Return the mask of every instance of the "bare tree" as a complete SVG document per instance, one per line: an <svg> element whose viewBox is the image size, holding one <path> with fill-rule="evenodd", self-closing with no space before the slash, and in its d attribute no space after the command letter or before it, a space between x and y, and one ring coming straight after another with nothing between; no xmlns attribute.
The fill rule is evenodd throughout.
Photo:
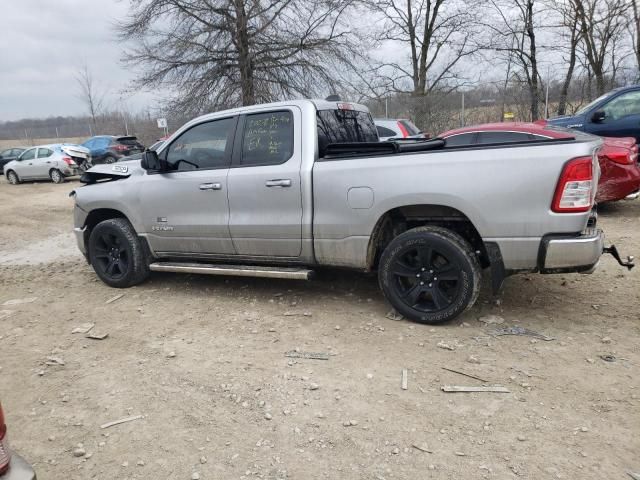
<svg viewBox="0 0 640 480"><path fill-rule="evenodd" d="M378 77L376 89L394 93L409 93L413 96L425 96L433 92L445 90L452 91L460 84L461 73L457 68L461 60L474 54L480 48L473 42L475 19L474 1L460 2L453 0L366 0L365 5L384 20L383 26L376 34L376 41L381 42L398 42L401 50L397 60L380 62L373 73Z"/></svg>
<svg viewBox="0 0 640 480"><path fill-rule="evenodd" d="M636 61L636 82L640 77L640 9L638 5L638 0L631 0L632 12L632 19L630 27L631 38Z"/></svg>
<svg viewBox="0 0 640 480"><path fill-rule="evenodd" d="M581 26L575 8L575 3L571 0L550 0L549 5L550 11L554 11L558 14L559 20L555 30L557 43L556 44L556 49L562 51L563 65L567 65L559 96L557 111L557 115L565 115L567 110L567 101L577 62L578 47L581 39Z"/></svg>
<svg viewBox="0 0 640 480"><path fill-rule="evenodd" d="M608 73L613 78L620 62L624 55L620 55L619 49L624 30L627 23L627 14L629 10L629 2L625 0L572 0L575 10L580 25L584 55L595 79L597 95L602 95L607 89L606 79Z"/></svg>
<svg viewBox="0 0 640 480"><path fill-rule="evenodd" d="M136 82L137 87L170 89L174 94L172 107L179 111L196 113L208 108L246 105L301 95L305 96L333 90L342 73L347 70L359 55L358 43L345 19L345 11L353 5L350 0L131 0L131 13L118 27L121 40L137 45L127 52L125 60L142 70Z"/></svg>
<svg viewBox="0 0 640 480"><path fill-rule="evenodd" d="M541 82L539 72L536 34L539 28L536 24L537 17L540 12L540 4L532 0L487 0L493 14L484 25L489 33L488 48L511 59L514 68L513 79L524 83L527 87L529 94L529 112L531 120L539 119L540 90L539 86Z"/></svg>
<svg viewBox="0 0 640 480"><path fill-rule="evenodd" d="M94 81L90 70L87 64L84 63L76 76L76 80L79 86L79 98L84 103L91 120L91 123L93 127L93 132L97 133L97 120L102 112L104 105L105 93L99 90Z"/></svg>

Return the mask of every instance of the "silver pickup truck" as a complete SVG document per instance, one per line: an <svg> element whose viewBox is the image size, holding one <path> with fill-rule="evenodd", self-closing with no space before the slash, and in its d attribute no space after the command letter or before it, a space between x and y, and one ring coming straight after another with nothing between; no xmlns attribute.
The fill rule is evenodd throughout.
<svg viewBox="0 0 640 480"><path fill-rule="evenodd" d="M475 304L484 268L496 293L507 276L520 272L592 272L605 248L603 234L597 227L593 209L599 170L596 153L601 144L600 138L577 132L574 139L450 148L443 139L410 142L378 142L377 130L367 109L363 105L317 100L301 100L239 108L202 116L186 124L168 139L157 152L147 151L139 161L96 166L83 176L84 186L75 190L75 230L78 246L103 281L113 287L128 287L141 282L153 271L308 279L317 265L376 271L382 291L395 309L406 317L426 324L449 320Z"/></svg>

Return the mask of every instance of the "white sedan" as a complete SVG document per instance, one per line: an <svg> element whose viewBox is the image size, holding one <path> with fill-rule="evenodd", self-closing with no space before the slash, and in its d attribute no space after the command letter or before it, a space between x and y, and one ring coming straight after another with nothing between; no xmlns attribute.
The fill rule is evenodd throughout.
<svg viewBox="0 0 640 480"><path fill-rule="evenodd" d="M78 174L78 162L90 160L90 152L87 148L75 145L65 144L50 144L33 147L25 150L17 159L7 163L4 167L5 177L9 183L14 185L29 180L42 180L49 179L56 183L63 183L66 177Z"/></svg>

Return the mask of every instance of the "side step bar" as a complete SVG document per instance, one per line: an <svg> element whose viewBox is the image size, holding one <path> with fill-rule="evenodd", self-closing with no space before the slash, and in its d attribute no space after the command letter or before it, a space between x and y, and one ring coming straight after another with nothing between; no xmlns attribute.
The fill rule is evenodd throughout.
<svg viewBox="0 0 640 480"><path fill-rule="evenodd" d="M150 271L165 272L172 272L198 274L221 275L247 277L256 277L307 280L310 280L314 276L314 271L300 268L278 267L255 266L233 265L225 265L198 263L160 262L156 262L149 265Z"/></svg>

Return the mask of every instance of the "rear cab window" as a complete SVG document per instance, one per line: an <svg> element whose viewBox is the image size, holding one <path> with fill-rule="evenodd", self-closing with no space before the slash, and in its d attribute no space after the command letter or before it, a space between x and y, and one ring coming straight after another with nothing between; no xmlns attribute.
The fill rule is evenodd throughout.
<svg viewBox="0 0 640 480"><path fill-rule="evenodd" d="M377 129L369 112L345 109L329 109L327 110L317 110L316 116L317 120L318 148L320 157L324 156L327 145L335 143L379 142Z"/></svg>

